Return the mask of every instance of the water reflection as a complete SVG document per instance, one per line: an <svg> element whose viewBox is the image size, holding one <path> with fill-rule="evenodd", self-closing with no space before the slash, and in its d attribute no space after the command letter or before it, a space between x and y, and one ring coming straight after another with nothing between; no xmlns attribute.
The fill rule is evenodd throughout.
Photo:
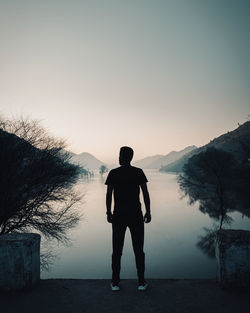
<svg viewBox="0 0 250 313"><path fill-rule="evenodd" d="M211 228L204 228L205 234L200 236L197 245L204 253L210 257L214 257L215 241L217 231L223 227L226 228L232 224L233 220L231 213L237 211L250 216L249 189L250 165L248 159L236 160L231 153L211 147L197 154L192 156L184 166L183 171L178 177L178 182L181 189L185 196L188 196L190 204L198 203L200 212L209 216L216 224Z"/></svg>
<svg viewBox="0 0 250 313"><path fill-rule="evenodd" d="M215 208L217 204L210 200L208 204L206 201L203 201L203 204L199 206L200 211L204 214L208 214L210 218L214 220L213 228L203 227L204 234L199 236L199 239L197 243L197 247L205 254L210 258L215 258L215 249L217 232L223 227L225 229L229 227L233 222L233 218L228 214L234 212L240 212L243 219L245 215L244 213L247 213L249 218L250 207L245 206L243 210L240 206L236 205L237 201L237 194L232 192L231 197L232 201L230 207L225 211L220 211Z"/></svg>
<svg viewBox="0 0 250 313"><path fill-rule="evenodd" d="M212 228L211 229L204 227L204 232L205 234L199 236L199 239L196 245L200 250L210 258L215 258L215 244L216 236L218 229L218 227Z"/></svg>

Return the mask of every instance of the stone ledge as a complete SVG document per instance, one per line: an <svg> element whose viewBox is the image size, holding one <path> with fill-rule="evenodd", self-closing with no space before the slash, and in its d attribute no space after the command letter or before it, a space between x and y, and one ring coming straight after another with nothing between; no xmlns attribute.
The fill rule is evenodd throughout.
<svg viewBox="0 0 250 313"><path fill-rule="evenodd" d="M15 290L19 289L28 288L40 280L40 235L31 233L16 233L12 234L6 234L0 236L0 290Z"/></svg>
<svg viewBox="0 0 250 313"><path fill-rule="evenodd" d="M239 287L250 286L250 231L240 230L220 230L217 235L216 244L217 273L217 278L219 283L224 287L239 286Z"/></svg>

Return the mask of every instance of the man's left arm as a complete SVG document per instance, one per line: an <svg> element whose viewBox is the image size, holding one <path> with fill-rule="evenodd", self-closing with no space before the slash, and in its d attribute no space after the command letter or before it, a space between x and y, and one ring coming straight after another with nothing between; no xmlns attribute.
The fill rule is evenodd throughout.
<svg viewBox="0 0 250 313"><path fill-rule="evenodd" d="M107 221L110 223L112 223L112 218L113 216L111 211L112 201L113 186L111 185L107 185L106 200L106 207Z"/></svg>

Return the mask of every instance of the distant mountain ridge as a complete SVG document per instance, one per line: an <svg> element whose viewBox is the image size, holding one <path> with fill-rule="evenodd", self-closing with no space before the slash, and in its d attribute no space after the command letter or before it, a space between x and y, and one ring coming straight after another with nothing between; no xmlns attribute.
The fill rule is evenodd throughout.
<svg viewBox="0 0 250 313"><path fill-rule="evenodd" d="M166 155L156 155L147 157L143 159L132 162L132 165L146 169L160 169L161 171L172 172L181 172L184 165L192 155L196 154L210 147L214 147L233 154L235 158L240 160L244 157L243 154L242 143L245 144L250 145L250 121L247 121L234 130L226 133L212 140L207 144L203 146L198 148L195 146L189 146L179 151L173 151ZM106 164L89 153L85 152L78 154L70 152L69 153L71 156L71 161L78 164L82 166L86 169L94 170L95 169L99 169L101 165L106 165Z"/></svg>
<svg viewBox="0 0 250 313"><path fill-rule="evenodd" d="M161 167L171 163L179 159L186 154L198 148L195 146L189 146L179 151L173 151L166 155L158 155L147 157L138 161L134 162L134 165L145 169L160 169Z"/></svg>
<svg viewBox="0 0 250 313"><path fill-rule="evenodd" d="M178 160L167 165L161 168L161 171L170 172L181 172L183 167L188 160L191 156L205 150L210 147L214 147L221 150L232 153L236 159L241 160L245 157L243 149L242 144L250 145L250 121L247 121L234 130L226 133L212 140L207 144L199 148L188 153Z"/></svg>
<svg viewBox="0 0 250 313"><path fill-rule="evenodd" d="M101 165L106 165L105 163L101 161L91 154L86 152L81 153L79 154L75 154L71 152L69 152L71 156L71 162L78 164L82 166L86 169L95 170L95 169L99 169Z"/></svg>
<svg viewBox="0 0 250 313"><path fill-rule="evenodd" d="M150 168L150 166L153 162L157 161L165 156L163 155L156 155L152 156L146 157L145 158L138 160L134 162L133 161L133 165L138 167L145 168Z"/></svg>

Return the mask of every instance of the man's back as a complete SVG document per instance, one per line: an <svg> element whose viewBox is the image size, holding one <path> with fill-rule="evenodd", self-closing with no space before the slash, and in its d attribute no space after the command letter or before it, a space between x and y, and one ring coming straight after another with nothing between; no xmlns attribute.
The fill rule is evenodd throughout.
<svg viewBox="0 0 250 313"><path fill-rule="evenodd" d="M138 212L141 208L140 197L139 199L140 190L140 186L148 181L142 169L129 165L124 165L110 171L105 184L113 186L114 190L114 199L115 203L114 208L115 213L125 213L129 214Z"/></svg>
<svg viewBox="0 0 250 313"><path fill-rule="evenodd" d="M125 236L126 228L129 227L131 234L132 241L136 262L138 281L139 283L138 290L144 290L147 288L147 284L144 278L145 266L145 255L143 250L144 238L144 222L148 224L151 220L150 207L150 200L147 188L147 179L141 168L132 167L130 163L133 157L133 149L124 145L120 150L119 159L119 163L121 166L110 171L105 184L107 185L106 202L106 207L107 221L112 224L112 244L113 248L112 259L112 279L111 288L114 292L120 290L119 285L120 279L121 259ZM140 191L140 185L142 190L146 210L146 214L143 216L139 197ZM112 213L112 196L114 192L114 210Z"/></svg>

